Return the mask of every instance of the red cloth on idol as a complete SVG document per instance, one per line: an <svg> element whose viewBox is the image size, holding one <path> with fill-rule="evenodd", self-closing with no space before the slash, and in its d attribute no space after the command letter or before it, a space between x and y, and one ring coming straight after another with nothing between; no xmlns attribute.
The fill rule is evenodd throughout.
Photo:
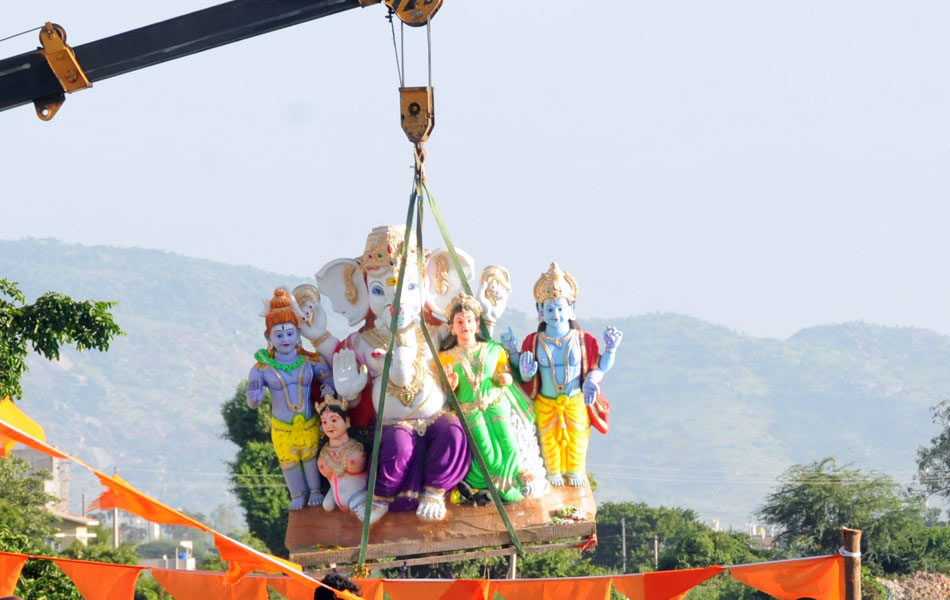
<svg viewBox="0 0 950 600"><path fill-rule="evenodd" d="M593 335L582 330L578 329L582 342L581 384L585 380L588 372L599 367L599 362L601 357L598 338ZM596 406L588 406L587 408L592 426L603 434L607 434L609 427L608 418L610 404L602 394L598 394ZM540 374L536 373L530 380L522 382L522 386L527 396L533 399L537 396L540 390ZM527 336L522 345L522 352L527 351L532 352L537 360L537 333L532 333ZM513 370L520 373L518 366L513 364Z"/></svg>

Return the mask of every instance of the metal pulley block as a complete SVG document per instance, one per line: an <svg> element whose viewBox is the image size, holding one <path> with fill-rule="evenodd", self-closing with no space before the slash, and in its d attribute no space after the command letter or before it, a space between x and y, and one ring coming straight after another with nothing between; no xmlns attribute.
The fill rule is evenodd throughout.
<svg viewBox="0 0 950 600"><path fill-rule="evenodd" d="M78 63L72 48L66 45L66 32L60 25L47 22L40 32L39 37L42 48L38 51L44 55L52 71L62 87L64 92L69 93L90 87L91 83ZM65 95L61 93L34 100L34 104L38 118L46 121L51 120L65 100Z"/></svg>
<svg viewBox="0 0 950 600"><path fill-rule="evenodd" d="M434 112L433 89L430 85L426 87L399 87L401 115L401 125L410 141L417 144L421 144L427 140L434 127Z"/></svg>

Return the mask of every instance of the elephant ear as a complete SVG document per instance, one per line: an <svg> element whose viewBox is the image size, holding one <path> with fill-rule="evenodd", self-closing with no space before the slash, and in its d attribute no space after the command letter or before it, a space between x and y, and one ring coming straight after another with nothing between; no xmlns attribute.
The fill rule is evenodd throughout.
<svg viewBox="0 0 950 600"><path fill-rule="evenodd" d="M363 275L359 265L354 259L342 258L331 261L322 267L316 274L317 285L323 296L329 298L334 311L346 318L349 325L353 326L364 320L369 306L369 300Z"/></svg>
<svg viewBox="0 0 950 600"><path fill-rule="evenodd" d="M425 265L425 275L427 287L427 305L434 315L443 321L447 320L445 312L449 303L458 293L463 291L463 285L449 252L446 248L440 248L431 252L427 258ZM475 270L474 259L460 248L455 249L462 266L466 280L471 280Z"/></svg>

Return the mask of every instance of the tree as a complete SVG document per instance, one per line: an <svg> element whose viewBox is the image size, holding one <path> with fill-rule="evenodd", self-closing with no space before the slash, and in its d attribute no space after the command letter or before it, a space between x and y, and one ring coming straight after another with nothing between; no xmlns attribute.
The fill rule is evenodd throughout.
<svg viewBox="0 0 950 600"><path fill-rule="evenodd" d="M940 426L941 430L939 434L931 439L930 446L922 446L918 448L917 455L918 469L917 480L923 492L927 495L939 495L946 499L950 499L950 400L945 400L932 407L932 419L935 424Z"/></svg>
<svg viewBox="0 0 950 600"><path fill-rule="evenodd" d="M862 561L878 573L908 573L923 560L942 561L941 555L946 552L945 543L937 532L928 532L924 522L927 512L921 499L907 495L889 476L874 472L866 473L848 466L840 466L831 457L805 465L794 465L782 475L777 490L768 496L758 515L766 523L779 527L777 541L793 553L801 555L835 554L841 544L840 527L862 529ZM929 549L925 548L928 538L935 542Z"/></svg>
<svg viewBox="0 0 950 600"><path fill-rule="evenodd" d="M226 425L224 437L240 447L236 459L228 464L231 474L231 483L245 514L246 522L251 533L266 544L272 554L286 556L287 552L284 543L289 510L289 497L284 484L279 464L270 436L270 393L265 394L265 399L257 409L251 409L246 405L247 381L242 381L237 387L234 396L222 405L221 411Z"/></svg>
<svg viewBox="0 0 950 600"><path fill-rule="evenodd" d="M43 472L30 472L28 463L14 454L0 460L0 526L5 526L35 543L40 543L52 535L56 518L42 507L56 498L44 491L44 482L45 476ZM0 551L4 549L0 544Z"/></svg>
<svg viewBox="0 0 950 600"><path fill-rule="evenodd" d="M111 339L122 333L109 311L116 303L89 300L75 301L65 295L51 291L42 295L32 304L26 304L26 299L15 283L0 278L0 398L7 396L19 398L22 393L20 382L22 376L27 370L25 359L31 345L33 351L50 360L58 360L62 344L74 344L78 350L92 349L107 350Z"/></svg>

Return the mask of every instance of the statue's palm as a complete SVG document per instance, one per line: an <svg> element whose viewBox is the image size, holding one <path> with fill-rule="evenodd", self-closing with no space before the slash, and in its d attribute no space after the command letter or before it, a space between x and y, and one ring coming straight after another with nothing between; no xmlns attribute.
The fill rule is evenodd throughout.
<svg viewBox="0 0 950 600"><path fill-rule="evenodd" d="M336 353L333 358L333 376L334 386L340 396L346 399L356 398L366 385L368 376L366 366L358 366L355 353L351 350L343 349Z"/></svg>

